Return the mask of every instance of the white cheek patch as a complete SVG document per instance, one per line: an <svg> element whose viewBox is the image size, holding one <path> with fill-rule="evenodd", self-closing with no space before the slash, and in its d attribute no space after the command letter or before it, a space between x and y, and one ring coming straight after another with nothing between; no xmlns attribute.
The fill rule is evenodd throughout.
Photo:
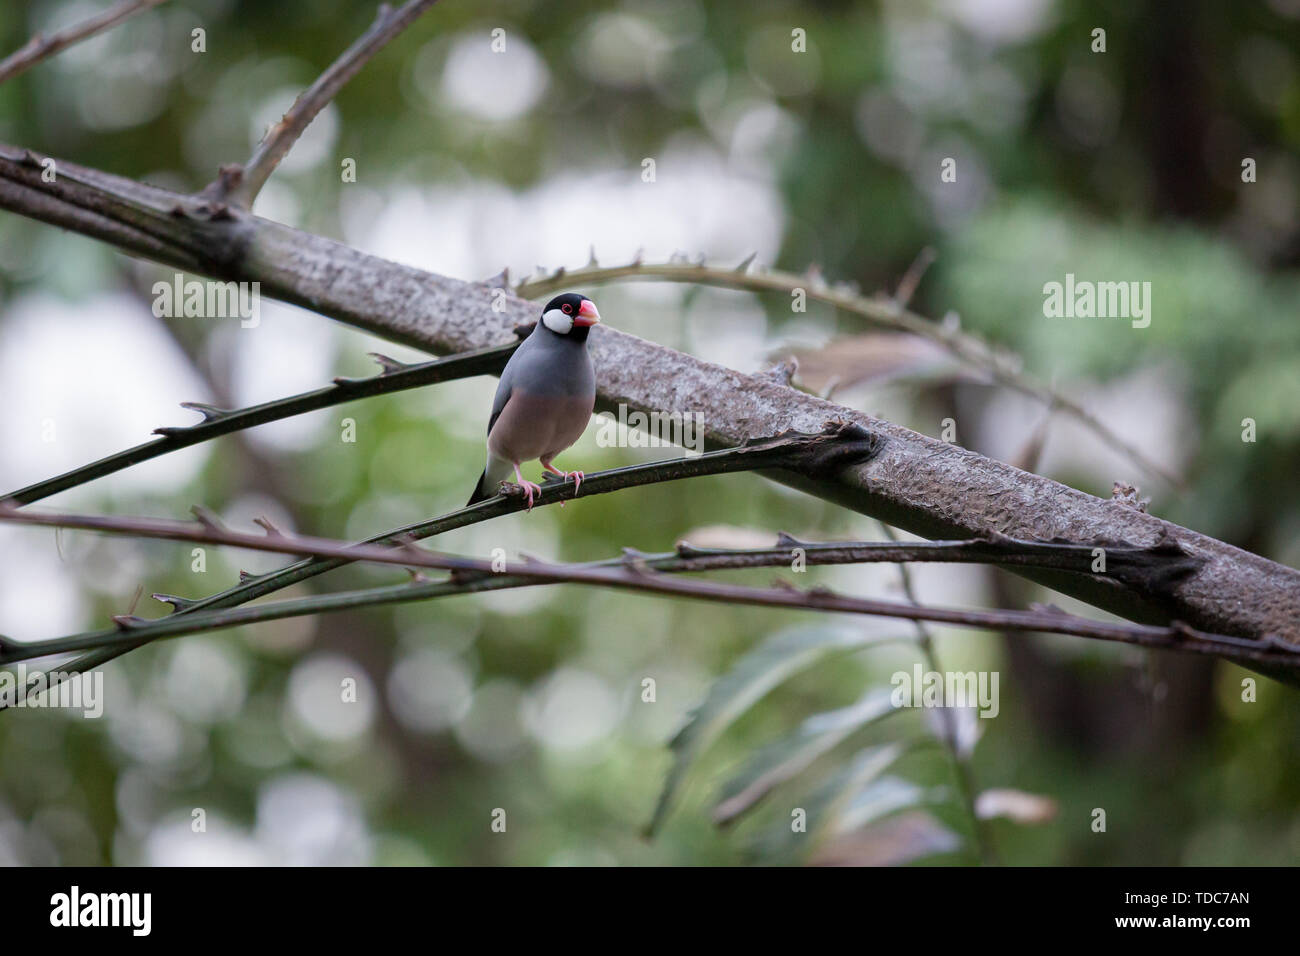
<svg viewBox="0 0 1300 956"><path fill-rule="evenodd" d="M573 317L564 313L559 309L553 309L544 313L542 321L546 327L557 334L564 335L570 331L574 323Z"/></svg>

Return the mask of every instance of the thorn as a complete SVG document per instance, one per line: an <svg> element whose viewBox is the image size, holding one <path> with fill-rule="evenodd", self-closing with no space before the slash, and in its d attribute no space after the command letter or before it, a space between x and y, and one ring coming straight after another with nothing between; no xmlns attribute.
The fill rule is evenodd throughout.
<svg viewBox="0 0 1300 956"><path fill-rule="evenodd" d="M596 268L600 266L595 252L594 243L590 247L589 261L586 265L590 268Z"/></svg>
<svg viewBox="0 0 1300 956"><path fill-rule="evenodd" d="M402 362L380 353L375 352L371 352L367 354L376 361L381 367L381 376L390 374L410 367L408 363Z"/></svg>
<svg viewBox="0 0 1300 956"><path fill-rule="evenodd" d="M194 402L181 402L180 407L199 412L203 417L203 424L218 420L230 414L229 410L221 409L210 404Z"/></svg>
<svg viewBox="0 0 1300 956"><path fill-rule="evenodd" d="M805 543L784 531L779 531L777 535L776 547L781 548L788 548L803 547Z"/></svg>
<svg viewBox="0 0 1300 956"><path fill-rule="evenodd" d="M675 552L678 557L687 558L700 554L702 552L693 546L688 542L684 540L680 540L675 545Z"/></svg>
<svg viewBox="0 0 1300 956"><path fill-rule="evenodd" d="M1034 602L1029 605L1029 610L1036 612L1056 616L1070 616L1067 612L1055 604L1040 602Z"/></svg>
<svg viewBox="0 0 1300 956"><path fill-rule="evenodd" d="M120 630L127 631L150 623L145 619L131 615L114 615L111 619Z"/></svg>
<svg viewBox="0 0 1300 956"><path fill-rule="evenodd" d="M284 533L277 527L265 516L260 516L254 519L254 523L263 528L268 537L285 537Z"/></svg>
<svg viewBox="0 0 1300 956"><path fill-rule="evenodd" d="M417 584L428 583L430 580L421 570L409 567L405 569L410 577L410 584Z"/></svg>
<svg viewBox="0 0 1300 956"><path fill-rule="evenodd" d="M755 251L742 260L734 271L740 274L746 274L757 255L757 251Z"/></svg>
<svg viewBox="0 0 1300 956"><path fill-rule="evenodd" d="M622 563L625 569L636 574L648 574L650 571L645 559L646 557L645 553L633 548L625 547L622 550Z"/></svg>
<svg viewBox="0 0 1300 956"><path fill-rule="evenodd" d="M254 579L256 576L245 570L241 569L239 573L239 579L241 584L242 584Z"/></svg>
<svg viewBox="0 0 1300 956"><path fill-rule="evenodd" d="M198 603L197 601L173 595L161 593L152 593L151 598L162 603L170 605L173 609L173 613L184 610Z"/></svg>
<svg viewBox="0 0 1300 956"><path fill-rule="evenodd" d="M773 580L773 588L795 594L802 593L800 589L785 579L778 578Z"/></svg>
<svg viewBox="0 0 1300 956"><path fill-rule="evenodd" d="M191 506L191 512L199 523L205 528L211 531L220 533L226 530L225 527L216 514L210 510L200 505L195 504Z"/></svg>

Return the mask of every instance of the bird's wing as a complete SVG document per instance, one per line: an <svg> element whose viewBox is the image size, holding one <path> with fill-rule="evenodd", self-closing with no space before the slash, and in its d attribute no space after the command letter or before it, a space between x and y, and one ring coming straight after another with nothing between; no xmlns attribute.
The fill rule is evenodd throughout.
<svg viewBox="0 0 1300 956"><path fill-rule="evenodd" d="M493 402L487 429L489 435L509 400L514 389L520 363L525 360L530 339L526 339L510 358L501 374Z"/></svg>
<svg viewBox="0 0 1300 956"><path fill-rule="evenodd" d="M503 378L499 385L495 396L491 413L486 432L490 435L493 428L509 400L513 390L511 385Z"/></svg>

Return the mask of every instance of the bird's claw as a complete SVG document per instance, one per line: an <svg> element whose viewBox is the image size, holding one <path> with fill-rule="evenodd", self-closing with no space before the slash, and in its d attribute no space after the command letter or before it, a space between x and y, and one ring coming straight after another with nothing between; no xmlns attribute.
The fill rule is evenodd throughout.
<svg viewBox="0 0 1300 956"><path fill-rule="evenodd" d="M578 496L582 482L585 477L585 473L581 471L562 472L564 481L572 477L575 482L575 487L574 498Z"/></svg>
<svg viewBox="0 0 1300 956"><path fill-rule="evenodd" d="M526 510L531 512L534 502L534 495L540 495L542 490L539 484L521 478L518 483L523 490L526 500Z"/></svg>

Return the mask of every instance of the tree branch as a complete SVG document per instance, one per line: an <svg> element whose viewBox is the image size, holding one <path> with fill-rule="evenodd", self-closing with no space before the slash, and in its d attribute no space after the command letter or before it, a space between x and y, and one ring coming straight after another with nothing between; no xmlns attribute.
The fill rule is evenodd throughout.
<svg viewBox="0 0 1300 956"><path fill-rule="evenodd" d="M1242 663L1271 668L1292 681L1300 680L1300 651L1287 644L1204 633L1177 623L1166 627L1095 621L1048 607L1021 611L930 607L914 602L895 602L842 596L820 586L803 591L783 582L776 588L764 589L706 581L673 579L662 574L702 570L697 561L678 552L654 556L626 550L622 557L586 564L560 564L528 559L501 573L493 561L441 554L416 547L409 537L387 548L282 533L267 523L264 536L226 530L201 512L199 525L154 519L45 515L9 509L0 510L0 518L24 523L76 527L164 539L220 544L265 551L310 555L333 564L368 561L453 572L448 580L366 589L244 607L197 611L199 605L160 595L154 597L180 607L171 617L147 620L127 615L114 618L117 629L26 643L0 639L0 660L5 663L76 651L138 646L139 639L153 640L284 618L538 584L572 583L723 603L900 618L984 629L1056 633L1222 657ZM783 564L790 560L788 549L773 549L772 558ZM742 555L735 567L752 567L752 553ZM714 553L712 567L723 566Z"/></svg>
<svg viewBox="0 0 1300 956"><path fill-rule="evenodd" d="M18 490L0 498L0 502L28 504L162 455L245 429L364 398L482 374L499 375L518 342L418 364L404 364L372 352L383 367L383 372L368 378L336 378L331 386L237 410L216 409L199 403L182 403L182 407L200 412L204 419L195 425L154 429L161 437Z"/></svg>
<svg viewBox="0 0 1300 956"><path fill-rule="evenodd" d="M1162 623L1178 620L1205 631L1259 639L1272 635L1300 644L1300 572L1116 502L1106 501L949 444L786 387L699 360L601 325L589 340L597 370L598 407L703 417L707 438L716 446L734 446L756 435L814 429L833 418L856 422L884 439L882 452L863 464L817 479L777 469L766 476L928 538L989 537L998 532L1021 540L1122 541L1144 548L1170 538L1202 562L1195 572L1176 582L1154 582L1144 592L1092 576L1035 568L1019 570L1047 586L1136 621ZM63 162L56 183L42 183L39 157L27 151L0 145L0 207L99 238L123 250L187 270L229 280L260 282L263 293L322 313L390 340L441 353L469 351L502 343L516 326L535 319L535 307L522 299L498 296L491 285L459 281L393 263L235 209Z"/></svg>
<svg viewBox="0 0 1300 956"><path fill-rule="evenodd" d="M994 348L975 335L933 321L907 310L906 305L928 261L923 251L894 296L865 297L850 283L829 284L818 274L799 275L775 270L751 270L752 256L735 269L709 266L702 260L690 262L644 263L638 259L623 266L603 267L592 265L574 270L559 269L551 274L525 279L513 288L518 296L533 299L563 288L604 284L625 279L693 283L753 292L778 291L788 295L801 288L808 298L861 317L874 325L922 337L943 347L958 361L988 375L993 381L1070 415L1148 472L1176 488L1184 488L1181 478L1151 459L1089 411L1063 393L1034 379L1022 370L1020 357Z"/></svg>
<svg viewBox="0 0 1300 956"><path fill-rule="evenodd" d="M118 4L90 18L47 36L37 33L21 48L0 62L0 83L24 72L39 62L58 53L69 46L109 29L131 16L160 5L166 0L122 0Z"/></svg>
<svg viewBox="0 0 1300 956"><path fill-rule="evenodd" d="M380 50L438 0L409 0L406 4L395 11L386 3L380 5L377 17L371 27L326 69L309 88L297 97L294 103L278 122L269 129L248 161L242 167L236 164L222 167L219 176L204 191L204 195L215 200L227 200L247 210L273 171L312 121L354 75Z"/></svg>
<svg viewBox="0 0 1300 956"><path fill-rule="evenodd" d="M822 476L879 451L878 439L859 425L830 424L819 433L789 433L774 438L754 440L740 447L707 453L696 457L655 462L596 473L583 480L584 494L589 495L681 478L773 467L779 465ZM241 584L201 600L171 599L178 615L236 606L350 563L350 557L307 558L266 575L241 577ZM502 482L511 492L438 517L373 536L361 544L404 545L525 508L521 488ZM105 647L64 665L59 671L67 676L101 665L152 640L147 629L137 628L132 640ZM544 481L533 507L550 505L569 497L569 484L559 481ZM111 630L93 635L98 638L117 633Z"/></svg>

